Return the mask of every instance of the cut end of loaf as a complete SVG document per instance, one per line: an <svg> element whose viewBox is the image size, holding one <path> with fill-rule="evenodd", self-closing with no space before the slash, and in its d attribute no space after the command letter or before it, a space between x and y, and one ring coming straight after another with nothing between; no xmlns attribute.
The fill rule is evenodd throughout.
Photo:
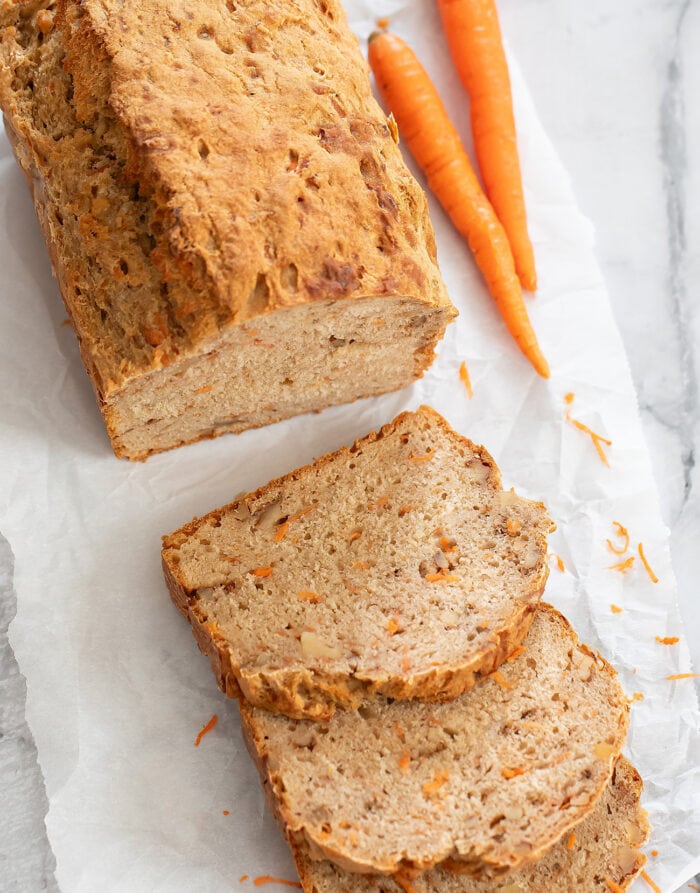
<svg viewBox="0 0 700 893"><path fill-rule="evenodd" d="M343 870L388 875L401 871L422 871L438 865L482 880L502 876L535 861L594 809L611 776L626 736L629 707L613 668L579 642L565 618L545 604L537 611L523 652L501 669L500 678L488 679L471 692L447 704L375 700L355 712L338 711L328 723L293 722L240 701L244 730L290 840L307 846L312 859L328 859Z"/></svg>
<svg viewBox="0 0 700 893"><path fill-rule="evenodd" d="M157 452L202 439L264 426L296 415L402 388L421 376L434 359L434 350L454 312L410 298L366 298L341 301L323 300L266 314L247 324L233 327L203 355L177 363L135 381L107 401L104 410L115 451L120 456L141 460Z"/></svg>
<svg viewBox="0 0 700 893"><path fill-rule="evenodd" d="M271 483L235 503L194 522L164 539L163 560L172 596L192 624L201 648L212 656L220 684L231 695L242 693L252 703L293 717L328 718L337 707L354 708L373 695L443 701L456 697L499 666L519 645L526 634L547 578L546 537L553 525L543 506L501 489L499 471L487 452L454 432L438 414L425 407L416 413L405 413L382 430Z"/></svg>

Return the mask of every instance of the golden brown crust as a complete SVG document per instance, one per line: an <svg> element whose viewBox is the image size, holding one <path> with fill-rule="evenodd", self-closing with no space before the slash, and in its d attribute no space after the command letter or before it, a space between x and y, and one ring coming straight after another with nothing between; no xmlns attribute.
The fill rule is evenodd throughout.
<svg viewBox="0 0 700 893"><path fill-rule="evenodd" d="M406 411L378 431L373 431L353 444L328 453L313 462L272 481L255 491L200 518L194 519L175 532L163 537L163 567L170 594L179 611L189 620L201 651L209 656L219 687L231 697L242 695L255 705L295 718L328 720L337 708L355 709L365 700L377 695L399 699L416 699L439 702L448 701L471 689L479 680L495 670L520 644L527 634L549 573L545 559L546 541L543 536L539 545L541 556L537 571L528 578L528 590L519 606L513 608L508 624L494 630L489 647L475 652L461 663L433 667L426 672L389 677L380 681L361 678L361 673L339 673L319 666L312 668L298 666L274 670L242 670L227 642L199 611L196 588L189 588L178 567L177 548L197 532L201 525L240 509L244 505L251 514L262 511L277 499L289 482L300 480L342 457L383 439L403 427L414 414ZM500 489L501 475L488 451L452 430L446 420L431 408L424 406L419 410L442 430L476 453L489 470L488 482L494 490ZM545 511L540 502L536 507Z"/></svg>

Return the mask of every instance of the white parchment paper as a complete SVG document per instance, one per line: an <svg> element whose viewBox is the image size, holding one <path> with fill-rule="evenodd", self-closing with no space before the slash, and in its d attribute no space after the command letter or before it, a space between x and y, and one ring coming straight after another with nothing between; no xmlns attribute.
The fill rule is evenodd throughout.
<svg viewBox="0 0 700 893"><path fill-rule="evenodd" d="M160 536L183 522L383 424L399 411L427 402L444 414L458 430L487 445L500 464L507 483L546 501L559 526L550 546L564 561L565 571L552 570L546 597L565 612L585 639L619 668L627 693L642 692L644 699L634 704L627 752L646 780L645 801L654 829L648 873L668 893L700 869L700 789L698 713L693 681L669 682L667 675L691 670L676 602L667 531L662 523L630 374L594 254L592 228L578 211L568 179L535 114L514 61L512 75L527 199L541 286L529 310L554 374L548 383L538 378L511 342L462 242L434 201L432 207L442 270L461 317L448 331L438 360L423 381L400 393L154 457L142 466L114 459L55 286L26 189L3 138L0 142L0 428L0 525L16 555L17 617L11 628L12 643L28 683L27 717L36 739L50 803L47 825L63 893L248 890L257 874L295 878L290 858L265 807L256 774L240 740L235 706L218 693L208 665L167 596L160 569ZM432 2L357 2L346 3L356 33L367 36L377 15L391 14L395 30L410 40L434 78L468 145L468 105L449 60ZM605 545L615 519L630 528L633 550L641 540L660 582L653 584L638 559L626 576L608 568L616 559ZM565 422L564 394L575 393L571 413L611 440L609 469L601 463L588 436ZM470 401L457 373L466 358L475 395ZM195 735L214 712L220 719L197 749ZM679 645L661 646L655 636L680 636Z"/></svg>

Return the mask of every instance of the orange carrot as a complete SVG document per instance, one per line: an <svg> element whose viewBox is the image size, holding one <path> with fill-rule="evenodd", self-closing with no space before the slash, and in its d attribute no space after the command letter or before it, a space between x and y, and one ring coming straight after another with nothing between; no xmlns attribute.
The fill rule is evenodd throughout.
<svg viewBox="0 0 700 893"><path fill-rule="evenodd" d="M459 371L459 375L460 379L465 386L469 399L472 399L473 395L473 390L468 370L465 361L463 361L460 366Z"/></svg>
<svg viewBox="0 0 700 893"><path fill-rule="evenodd" d="M214 713L211 718L203 727L197 735L194 744L195 747L199 747L203 737L214 728L218 720L218 715Z"/></svg>
<svg viewBox="0 0 700 893"><path fill-rule="evenodd" d="M534 254L528 231L512 103L510 79L504 51L495 0L437 0L451 54L461 80L470 97L472 129L476 154L486 193L507 234L511 247L517 273L523 288L533 291L537 288Z"/></svg>
<svg viewBox="0 0 700 893"><path fill-rule="evenodd" d="M641 872L641 876L654 893L661 893L661 889L659 887L651 878L646 871L642 870Z"/></svg>
<svg viewBox="0 0 700 893"><path fill-rule="evenodd" d="M465 150L434 86L412 50L396 35L381 31L370 36L369 60L380 92L388 109L395 117L402 135L427 178L428 184L461 234L465 237L508 329L522 351L540 375L549 377L549 366L538 344L527 313L506 233L480 186Z"/></svg>
<svg viewBox="0 0 700 893"><path fill-rule="evenodd" d="M269 884L273 884L290 887L298 889L302 889L302 885L300 882L288 880L267 875L255 877L253 882L253 886L258 887Z"/></svg>

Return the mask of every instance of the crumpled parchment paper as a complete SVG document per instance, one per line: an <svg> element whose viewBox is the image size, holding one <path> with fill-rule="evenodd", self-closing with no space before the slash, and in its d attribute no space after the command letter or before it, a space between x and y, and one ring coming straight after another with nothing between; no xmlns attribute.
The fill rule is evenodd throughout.
<svg viewBox="0 0 700 893"><path fill-rule="evenodd" d="M258 874L295 878L290 858L263 801L259 781L240 739L235 706L224 699L167 594L160 571L160 535L262 483L381 425L403 409L429 403L472 439L485 443L501 465L506 483L546 502L559 526L550 543L566 569L561 573L554 558L546 597L567 614L583 638L617 666L628 693L641 692L644 699L634 703L627 752L646 780L644 801L654 827L648 871L663 891L671 891L700 868L700 787L698 713L693 681L668 682L667 675L691 670L675 596L675 582L629 369L593 251L593 229L577 208L567 176L540 124L514 60L510 61L529 216L540 276L540 292L527 303L553 374L549 383L537 378L508 336L462 241L431 198L442 270L461 317L448 331L436 363L422 381L403 392L174 451L137 465L114 459L54 283L27 191L3 138L0 142L0 381L0 526L16 553L17 617L11 628L11 641L28 684L27 717L36 740L50 804L47 825L63 892L246 890ZM448 57L433 2L347 0L350 21L360 37L369 34L378 15L391 15L394 29L410 41L435 80L458 127L470 146L467 101ZM630 528L632 551L641 540L659 582L654 584L637 558L627 575L608 568L617 560L606 545L615 519ZM566 393L576 394L570 414L612 441L606 468L588 436L565 421ZM466 358L475 394L469 400L457 369ZM220 721L196 749L196 734L214 712ZM661 646L655 636L681 636L678 646Z"/></svg>

